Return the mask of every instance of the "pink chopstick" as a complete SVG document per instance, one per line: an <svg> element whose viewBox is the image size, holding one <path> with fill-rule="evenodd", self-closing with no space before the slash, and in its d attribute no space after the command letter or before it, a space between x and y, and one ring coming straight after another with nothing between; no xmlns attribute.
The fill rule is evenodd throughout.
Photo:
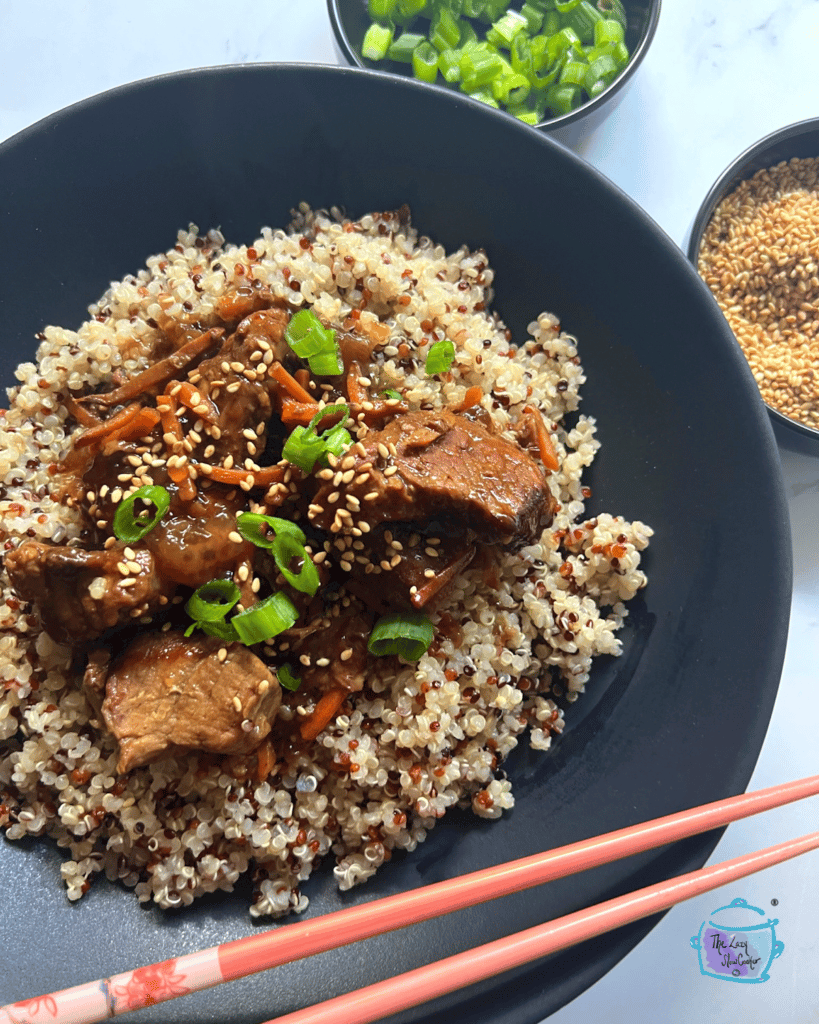
<svg viewBox="0 0 819 1024"><path fill-rule="evenodd" d="M573 844L317 918L296 923L51 994L0 1007L0 1024L14 1024L39 1018L53 1024L89 1024L262 971L298 959L442 915L720 827L749 816L819 793L819 775L711 803ZM609 906L600 932L648 915L729 880L725 878L685 895L673 895L688 876L662 884L673 894L669 897L653 894L660 903L627 919L607 903L578 913L598 923L600 911ZM751 865L732 878L756 871L777 860L758 863L759 858L776 855L766 850L739 860ZM794 844L782 844L779 859L795 856L814 846L804 846L789 852ZM639 893L620 898L634 908L633 900L650 898ZM568 917L537 929L565 928ZM555 949L583 940L583 936L562 942ZM727 870L737 861L707 871ZM477 950L461 956L476 959ZM515 939L500 940L515 945Z"/></svg>
<svg viewBox="0 0 819 1024"><path fill-rule="evenodd" d="M389 979L266 1022L274 1024L365 1024L421 1004L452 991L527 963L658 912L720 886L819 847L819 831L802 837L659 883L565 916Z"/></svg>

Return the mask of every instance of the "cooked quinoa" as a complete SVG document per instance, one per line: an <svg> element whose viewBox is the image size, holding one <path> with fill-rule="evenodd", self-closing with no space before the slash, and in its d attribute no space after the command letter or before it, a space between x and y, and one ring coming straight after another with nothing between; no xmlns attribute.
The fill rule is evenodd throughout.
<svg viewBox="0 0 819 1024"><path fill-rule="evenodd" d="M756 172L719 203L703 235L697 269L716 298L746 356L765 402L782 415L819 429L819 158L795 158Z"/></svg>
<svg viewBox="0 0 819 1024"><path fill-rule="evenodd" d="M412 851L450 807L470 807L483 818L496 818L513 805L512 781L499 768L525 732L532 747L545 751L564 725L564 711L584 690L595 656L620 654L618 631L627 614L625 603L647 583L639 562L652 530L613 514L583 515L589 493L581 478L599 448L593 419L577 411L584 376L575 341L549 312L533 317L526 338L514 338L490 308L494 275L483 250L450 252L415 231L405 212L373 214L351 222L339 210L315 212L302 205L287 230L264 229L252 246L227 244L219 232L180 231L175 247L148 260L146 268L109 288L77 331L50 326L41 334L36 363L21 364L2 422L0 446L0 511L5 552L31 538L59 545L79 544L79 513L58 498L55 472L80 430L65 403L112 379L135 374L151 364L163 319L193 315L206 322L222 296L254 281L292 305L308 305L327 324L372 332L379 339L364 387L399 390L411 409L461 408L471 387L498 434L512 441L524 407L536 406L548 426L560 466L547 477L558 511L537 542L465 568L428 612L437 631L431 648L414 665L383 658L313 743L282 753L261 777L255 756L207 758L194 752L117 773L118 749L80 687L70 650L44 632L36 609L22 603L3 574L0 677L0 822L9 840L48 834L67 854L61 869L69 900L80 899L100 872L164 907L187 905L202 893L229 889L248 871L255 884L251 915L281 916L307 907L300 885L320 862L330 862L341 890L368 879L396 850ZM423 368L431 343L447 338L455 344L455 360L448 372L430 377ZM285 695L279 715L285 722L312 714L312 698L297 691ZM315 560L351 564L356 548L353 534L318 553ZM367 436L361 420L353 427L354 441ZM545 298L532 296L533 312Z"/></svg>

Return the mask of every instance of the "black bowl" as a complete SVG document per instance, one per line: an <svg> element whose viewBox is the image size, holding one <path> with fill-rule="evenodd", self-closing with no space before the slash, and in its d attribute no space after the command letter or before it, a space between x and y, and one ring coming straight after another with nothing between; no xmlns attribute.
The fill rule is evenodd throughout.
<svg viewBox="0 0 819 1024"><path fill-rule="evenodd" d="M13 383L12 367L35 353L34 335L47 324L77 325L111 280L140 269L148 255L173 245L178 227L218 227L235 242L253 241L261 225L283 226L296 204L344 205L352 216L409 203L417 227L448 247L483 246L497 272L495 308L517 338L540 310L554 309L578 340L588 377L583 409L596 417L603 447L590 475L590 513L603 510L651 523L656 532L646 560L650 585L631 606L621 659L601 659L583 698L569 708L567 730L547 755L520 748L506 765L515 787L517 806L497 823L453 811L412 856L394 858L367 886L339 895L327 869L305 884L312 916L741 792L750 780L774 701L784 654L792 585L788 517L772 432L747 366L707 289L681 252L640 208L586 163L548 137L491 109L393 75L291 63L190 71L124 86L55 114L0 146L2 346L5 385ZM20 1000L253 933L245 891L211 898L176 914L139 908L132 894L102 880L75 906L61 892L58 851L45 842L0 843L0 907L5 968L0 975L0 1003ZM719 839L714 832L544 887L143 1012L142 1020L256 1022L702 865ZM650 931L656 916L397 1017L403 1023L530 1024L553 1012L597 980Z"/></svg>
<svg viewBox="0 0 819 1024"><path fill-rule="evenodd" d="M661 0L624 0L628 21L625 41L632 56L625 70L601 93L572 112L554 117L540 123L536 127L544 131L557 132L570 126L590 130L598 126L620 101L648 50L656 30L660 13ZM342 62L354 67L374 69L411 77L406 65L391 61L376 63L362 57L361 51L364 35L371 21L368 13L367 0L326 0L333 31L336 50ZM456 86L446 84L439 78L437 87L460 93ZM398 116L403 117L404 111L399 111Z"/></svg>
<svg viewBox="0 0 819 1024"><path fill-rule="evenodd" d="M757 172L793 158L819 158L819 118L811 118L779 129L750 146L732 162L711 187L699 209L690 231L686 252L693 265L697 266L702 238L719 203L745 180L749 179ZM767 409L779 436L783 436L786 443L793 440L802 442L800 447L807 452L819 452L819 430L785 415L765 402Z"/></svg>

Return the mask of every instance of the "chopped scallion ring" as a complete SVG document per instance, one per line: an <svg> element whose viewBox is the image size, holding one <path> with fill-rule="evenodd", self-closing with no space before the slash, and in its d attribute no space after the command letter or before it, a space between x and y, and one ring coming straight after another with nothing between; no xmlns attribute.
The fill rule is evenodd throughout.
<svg viewBox="0 0 819 1024"><path fill-rule="evenodd" d="M277 536L272 550L274 559L280 572L287 582L297 590L312 596L317 592L320 582L318 572L303 544L293 534L285 533ZM301 560L302 566L297 574L289 568L294 559Z"/></svg>
<svg viewBox="0 0 819 1024"><path fill-rule="evenodd" d="M290 534L304 544L305 534L295 523L281 518L263 515L258 513L244 512L237 517L237 530L243 538L258 547L271 549L275 546L276 536ZM263 534L261 528L266 525L274 532L271 534Z"/></svg>
<svg viewBox="0 0 819 1024"><path fill-rule="evenodd" d="M198 587L185 604L185 610L195 622L216 622L225 619L226 615L238 602L240 598L240 589L233 581L222 579L215 579Z"/></svg>
<svg viewBox="0 0 819 1024"><path fill-rule="evenodd" d="M283 458L297 466L305 472L310 472L317 461L326 462L326 456L331 453L338 458L352 442L352 437L344 427L349 415L349 408L345 405L340 403L323 408L312 419L307 427L296 426L286 441L282 451ZM343 412L342 420L319 435L315 430L322 419L339 411Z"/></svg>
<svg viewBox="0 0 819 1024"><path fill-rule="evenodd" d="M291 348L299 357L307 359L311 370L316 376L337 376L344 372L334 329L323 327L317 316L310 309L302 309L293 315L284 332L285 339Z"/></svg>
<svg viewBox="0 0 819 1024"><path fill-rule="evenodd" d="M455 348L453 342L447 338L436 342L431 346L427 356L425 367L427 374L432 375L443 373L449 370L455 358Z"/></svg>
<svg viewBox="0 0 819 1024"><path fill-rule="evenodd" d="M233 616L230 622L235 628L241 642L247 645L252 645L271 638L292 627L298 619L298 612L292 601L282 592L277 592L250 608Z"/></svg>
<svg viewBox="0 0 819 1024"><path fill-rule="evenodd" d="M280 685L289 690L294 691L298 689L301 684L301 677L296 676L288 664L283 664L277 671L277 677Z"/></svg>
<svg viewBox="0 0 819 1024"><path fill-rule="evenodd" d="M113 520L113 532L118 539L128 544L136 543L147 535L158 523L166 513L170 505L170 493L161 485L147 485L141 487L118 504ZM145 510L135 514L135 506L138 501L153 505L155 510L153 517Z"/></svg>
<svg viewBox="0 0 819 1024"><path fill-rule="evenodd" d="M378 657L397 655L410 662L417 661L430 647L434 634L434 628L432 623L424 613L410 611L388 614L377 621L371 633L368 643L368 652Z"/></svg>

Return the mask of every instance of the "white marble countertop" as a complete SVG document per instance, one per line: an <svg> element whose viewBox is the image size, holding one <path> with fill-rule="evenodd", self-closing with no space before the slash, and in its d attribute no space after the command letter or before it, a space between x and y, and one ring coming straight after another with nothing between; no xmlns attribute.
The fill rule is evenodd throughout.
<svg viewBox="0 0 819 1024"><path fill-rule="evenodd" d="M744 148L775 128L819 114L816 55L819 38L819 0L665 0L655 41L623 102L602 126L569 144L635 199L682 247L701 199L721 171ZM672 909L640 945L596 985L549 1019L556 1024L655 1022L689 1024L693 1021L799 1024L819 1019L819 854L813 853ZM32 0L19 4L0 3L0 141L60 108L108 88L151 75L200 66L261 61L337 62L324 0L231 0L143 0L138 6L94 0ZM819 457L780 448L793 531L795 568L790 637L781 686L770 727L750 789L819 773L817 670L819 666ZM688 941L711 911L738 896L766 909L776 900L777 933L787 947L764 985L732 985L701 975ZM712 858L714 863L818 828L819 810L816 799L729 827Z"/></svg>

